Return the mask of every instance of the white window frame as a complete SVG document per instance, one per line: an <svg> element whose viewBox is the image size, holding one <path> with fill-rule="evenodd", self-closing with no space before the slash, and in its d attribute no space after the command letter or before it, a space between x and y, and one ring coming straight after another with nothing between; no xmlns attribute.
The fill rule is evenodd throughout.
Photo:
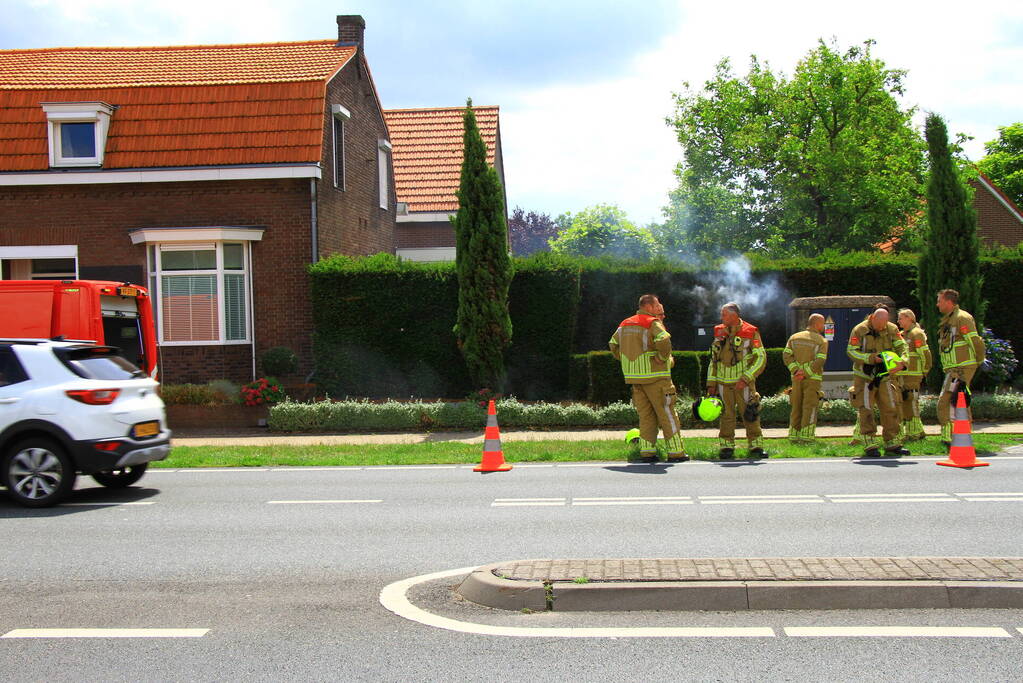
<svg viewBox="0 0 1023 683"><path fill-rule="evenodd" d="M162 346L211 346L252 345L254 337L254 317L252 271L252 242L261 240L263 232L260 228L207 227L203 228L156 228L135 230L130 234L133 244L146 244L147 279L155 296L154 309L156 313L158 343ZM164 276L210 275L215 273L217 292L217 340L165 341L164 336L162 306ZM245 338L240 340L226 340L226 318L225 275L242 275L245 288L243 299L245 319ZM160 257L161 249L165 245L169 250L205 249L214 248L216 252L215 269L163 271ZM242 244L243 268L228 270L224 268L224 244Z"/></svg>
<svg viewBox="0 0 1023 683"><path fill-rule="evenodd" d="M78 102L74 103L42 103L42 107L47 117L48 125L48 136L49 166L54 167L95 167L102 166L105 153L105 145L109 128L110 118L116 108L103 102ZM64 156L61 141L61 126L66 123L93 123L95 155L91 157L76 157Z"/></svg>
<svg viewBox="0 0 1023 683"><path fill-rule="evenodd" d="M392 147L391 143L385 139L378 139L377 146L378 184L379 204L380 208L385 210L389 209L389 158Z"/></svg>
<svg viewBox="0 0 1023 683"><path fill-rule="evenodd" d="M332 148L331 152L333 163L333 183L335 188L341 191L346 191L347 168L346 159L346 122L351 120L351 112L340 104L331 104L331 112ZM338 156L339 142L340 144L340 165ZM341 135L338 141L338 132L339 128Z"/></svg>
<svg viewBox="0 0 1023 683"><path fill-rule="evenodd" d="M40 259L58 259L67 258L74 259L75 269L73 273L69 273L67 279L77 279L79 266L77 245L36 245L34 246L14 246L0 247L0 260L7 261L28 261ZM53 277L57 274L48 274L48 279Z"/></svg>

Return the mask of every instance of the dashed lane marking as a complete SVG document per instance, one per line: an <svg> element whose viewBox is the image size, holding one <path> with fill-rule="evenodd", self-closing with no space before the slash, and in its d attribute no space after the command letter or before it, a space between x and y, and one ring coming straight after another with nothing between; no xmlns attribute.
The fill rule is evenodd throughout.
<svg viewBox="0 0 1023 683"><path fill-rule="evenodd" d="M60 504L59 507L113 507L136 506L144 506L156 504L154 501L137 501L133 502L86 502L64 503Z"/></svg>
<svg viewBox="0 0 1023 683"><path fill-rule="evenodd" d="M540 506L542 507L559 506L563 506L567 503L565 498L510 498L506 499L495 499L491 504L492 507Z"/></svg>
<svg viewBox="0 0 1023 683"><path fill-rule="evenodd" d="M1010 638L1013 636L1001 627L956 627L922 626L917 627L903 626L843 626L841 627L784 627L784 634L790 637L931 637L974 638Z"/></svg>
<svg viewBox="0 0 1023 683"><path fill-rule="evenodd" d="M660 497L652 496L650 497L608 497L604 498L596 497L578 497L572 499L572 506L597 506L620 505L690 505L694 503L690 497Z"/></svg>
<svg viewBox="0 0 1023 683"><path fill-rule="evenodd" d="M210 630L205 628L180 629L162 628L35 628L31 629L16 629L4 634L0 638L7 639L53 638L199 638L205 636Z"/></svg>
<svg viewBox="0 0 1023 683"><path fill-rule="evenodd" d="M380 593L379 601L388 610L405 619L436 628L472 634L515 637L595 638L706 637L775 637L774 629L767 627L624 627L620 628L566 627L518 627L489 625L460 621L428 612L412 604L407 597L408 590L421 583L470 573L478 567L468 567L423 575L398 581L388 585Z"/></svg>

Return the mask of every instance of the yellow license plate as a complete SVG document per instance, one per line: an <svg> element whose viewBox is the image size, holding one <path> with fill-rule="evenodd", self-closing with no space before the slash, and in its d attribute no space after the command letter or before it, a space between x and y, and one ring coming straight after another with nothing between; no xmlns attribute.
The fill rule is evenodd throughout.
<svg viewBox="0 0 1023 683"><path fill-rule="evenodd" d="M137 288L133 287L125 287L121 286L123 287L118 287L118 295L122 296L137 297L139 292Z"/></svg>
<svg viewBox="0 0 1023 683"><path fill-rule="evenodd" d="M153 436L159 434L160 430L159 421L150 421L136 424L133 429L133 434L135 438L141 438Z"/></svg>

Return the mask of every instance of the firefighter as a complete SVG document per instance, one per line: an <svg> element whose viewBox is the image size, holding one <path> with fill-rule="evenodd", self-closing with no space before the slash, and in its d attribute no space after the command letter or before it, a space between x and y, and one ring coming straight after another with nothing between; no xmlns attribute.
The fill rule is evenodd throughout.
<svg viewBox="0 0 1023 683"><path fill-rule="evenodd" d="M980 364L984 362L986 354L984 340L979 336L973 316L958 307L959 292L951 289L942 289L937 296L937 308L943 315L938 330L940 360L945 376L938 399L937 414L941 430L941 439L947 446L951 444L952 422L955 406L951 397L962 389L969 399L969 385Z"/></svg>
<svg viewBox="0 0 1023 683"><path fill-rule="evenodd" d="M720 422L719 437L719 458L724 459L734 458L736 413L741 414L751 457L768 457L764 447L759 418L760 396L756 391L755 380L762 372L766 364L766 353L757 327L741 319L739 305L733 301L724 305L721 310L722 324L715 326L707 382L707 393L720 396L724 407Z"/></svg>
<svg viewBox="0 0 1023 683"><path fill-rule="evenodd" d="M914 312L909 309L901 309L898 313L898 323L908 347L908 366L900 373L902 388L902 438L904 442L923 440L926 436L920 415L919 396L923 381L932 366L932 358L925 331L919 326Z"/></svg>
<svg viewBox="0 0 1023 683"><path fill-rule="evenodd" d="M670 371L674 361L671 355L671 338L662 323L664 309L656 295L645 294L640 297L637 314L622 321L609 342L610 349L615 358L620 361L625 382L632 386L632 398L640 419L640 458L651 462L657 459L655 446L659 427L664 434L668 462L683 462L689 459L685 452L676 407L676 389L671 380Z"/></svg>
<svg viewBox="0 0 1023 683"><path fill-rule="evenodd" d="M803 331L796 333L790 337L782 354L783 360L792 377L792 387L790 393L791 412L788 438L795 443L810 443L814 441L818 405L823 396L821 389L824 364L827 358L828 342L823 336L825 321L823 316L815 313L809 316L807 328Z"/></svg>
<svg viewBox="0 0 1023 683"><path fill-rule="evenodd" d="M882 445L886 453L894 455L904 455L910 452L901 446L900 437L901 388L898 384L898 373L906 367L908 348L897 326L890 322L888 310L879 307L865 320L852 329L846 353L853 362L854 382L852 396L853 404L858 410L858 431L859 439L868 457L879 457L880 451L876 434L877 428L874 417L874 406L878 408L882 425Z"/></svg>

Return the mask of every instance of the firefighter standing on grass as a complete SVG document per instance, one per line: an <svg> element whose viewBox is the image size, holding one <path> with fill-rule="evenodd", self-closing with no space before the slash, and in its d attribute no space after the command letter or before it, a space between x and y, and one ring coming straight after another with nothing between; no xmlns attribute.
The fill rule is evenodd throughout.
<svg viewBox="0 0 1023 683"><path fill-rule="evenodd" d="M886 309L878 308L865 320L852 329L846 353L853 362L854 382L852 397L853 404L858 410L858 436L867 457L879 457L881 445L887 454L904 455L909 453L900 443L901 390L897 374L906 367L908 348L897 326L889 321L889 314ZM882 426L882 444L878 444L873 410L876 404L879 410Z"/></svg>
<svg viewBox="0 0 1023 683"><path fill-rule="evenodd" d="M676 389L672 383L670 371L674 361L671 355L671 338L661 321L665 310L655 295L645 294L639 298L639 309L635 315L622 321L609 342L611 353L620 361L625 381L632 387L632 398L640 419L640 456L649 461L656 460L656 441L659 427L664 433L668 462L682 462L689 459L684 450L676 407Z"/></svg>
<svg viewBox="0 0 1023 683"><path fill-rule="evenodd" d="M825 321L823 316L815 313L809 316L807 328L791 336L782 354L783 361L790 372L792 380L792 387L789 395L791 408L788 438L794 443L810 443L814 441L818 405L823 395L821 388L824 366L828 352L828 342L823 336Z"/></svg>
<svg viewBox="0 0 1023 683"><path fill-rule="evenodd" d="M723 404L719 433L719 459L729 459L734 458L736 417L737 413L741 415L752 457L768 457L764 449L759 417L760 397L755 388L755 380L763 371L766 364L766 353L757 327L742 320L738 304L729 301L721 309L722 324L715 326L707 382L707 394L719 396Z"/></svg>
<svg viewBox="0 0 1023 683"><path fill-rule="evenodd" d="M898 323L908 347L908 365L900 374L902 386L902 438L904 442L923 440L926 436L920 415L919 396L923 380L931 368L932 358L926 334L917 323L915 313L909 309L901 309L898 313Z"/></svg>
<svg viewBox="0 0 1023 683"><path fill-rule="evenodd" d="M979 336L973 316L958 307L959 294L956 290L944 289L937 294L937 307L943 316L939 325L939 349L941 365L945 375L938 401L937 410L938 421L941 426L941 439L947 445L951 445L955 404L952 397L962 389L969 399L969 385L978 367L986 359L985 341Z"/></svg>

